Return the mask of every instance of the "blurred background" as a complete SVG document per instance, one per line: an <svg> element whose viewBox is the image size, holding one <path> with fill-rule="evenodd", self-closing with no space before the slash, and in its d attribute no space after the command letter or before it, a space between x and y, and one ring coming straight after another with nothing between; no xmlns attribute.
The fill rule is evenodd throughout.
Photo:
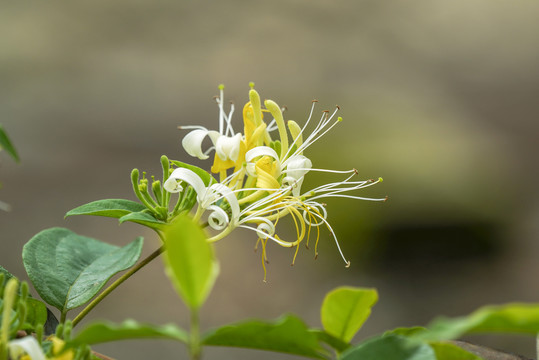
<svg viewBox="0 0 539 360"><path fill-rule="evenodd" d="M240 109L247 100L248 83L253 80L260 95L287 107L286 118L304 123L313 99L319 99L317 114L338 104L344 121L307 151L316 168L358 169L361 179L383 177L385 181L360 195L390 198L386 203L328 200L329 219L352 266L346 270L330 236L323 232L317 261L312 250L301 249L295 266L290 266L294 250L269 245L268 283L264 283L259 253L254 253L255 234L240 230L216 245L222 272L202 314L204 328L252 317L272 319L286 312L298 313L312 326L320 326L319 308L325 293L340 285L377 287L381 299L356 340L399 326L424 325L437 315L456 316L466 314L481 306L516 301L538 302L539 209L537 152L539 105L539 3L528 1L466 0L447 1L311 0L271 1L95 1L87 2L2 2L0 16L0 118L22 157L18 166L2 153L0 172L0 199L12 205L12 211L0 213L1 245L0 264L24 280L25 275L20 256L24 243L41 230L58 225L121 246L141 235L145 237L145 254L160 246L154 233L132 223L119 226L114 219L86 217L64 219L65 212L79 205L103 198L135 198L131 191L130 172L134 167L160 175L160 155L210 168L211 162L195 162L181 149L179 125L200 124L217 129L217 107L213 99L219 83L226 84L225 97ZM173 321L187 327L188 315L164 274L158 259L125 284L93 311L92 318L119 321L129 318L159 324ZM187 358L183 345L166 341L128 341L95 348L117 359ZM532 357L535 339L513 336L473 337L468 340ZM216 348L206 350L207 359L295 358L253 351ZM293 224L282 222L279 232L292 236ZM315 185L323 179L311 176L304 186ZM238 110L234 125L242 127Z"/></svg>

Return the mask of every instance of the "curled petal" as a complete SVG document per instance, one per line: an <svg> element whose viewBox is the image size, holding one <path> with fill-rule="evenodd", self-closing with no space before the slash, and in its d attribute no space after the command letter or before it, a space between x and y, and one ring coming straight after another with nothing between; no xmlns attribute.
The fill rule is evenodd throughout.
<svg viewBox="0 0 539 360"><path fill-rule="evenodd" d="M46 360L45 355L39 344L35 338L31 336L27 336L20 339L16 339L9 342L8 345L11 359L16 359L20 358L23 354L27 354L32 360Z"/></svg>
<svg viewBox="0 0 539 360"><path fill-rule="evenodd" d="M299 179L309 172L312 167L312 163L310 159L302 155L294 155L287 160L286 171L287 175L296 179L297 180Z"/></svg>
<svg viewBox="0 0 539 360"><path fill-rule="evenodd" d="M285 172L287 175L282 181L288 183L293 186L292 192L293 196L299 196L301 191L301 186L303 182L305 175L309 172L312 167L312 163L310 159L302 155L294 155L287 160L287 164Z"/></svg>
<svg viewBox="0 0 539 360"><path fill-rule="evenodd" d="M178 179L171 176L164 182L163 187L165 190L171 193L178 193L183 191L183 188L178 181Z"/></svg>
<svg viewBox="0 0 539 360"><path fill-rule="evenodd" d="M240 213L240 206L238 201L234 193L226 186L222 184L218 183L214 184L209 188L211 193L215 193L216 192L222 195L227 201L230 207L232 215L232 219L235 223L239 219Z"/></svg>
<svg viewBox="0 0 539 360"><path fill-rule="evenodd" d="M219 231L224 229L228 226L229 222L229 218L227 214L223 209L216 205L211 205L206 209L212 211L208 217L208 222L209 226L215 230Z"/></svg>
<svg viewBox="0 0 539 360"><path fill-rule="evenodd" d="M246 162L250 162L255 158L261 156L269 156L276 160L277 161L279 161L279 157L275 150L269 147L265 146L259 146L250 150L246 153L245 158Z"/></svg>
<svg viewBox="0 0 539 360"><path fill-rule="evenodd" d="M229 159L235 162L238 158L240 151L240 143L242 139L242 135L239 133L232 137L224 136L219 136L216 141L215 145L217 154L221 159L221 160L225 161Z"/></svg>
<svg viewBox="0 0 539 360"><path fill-rule="evenodd" d="M184 168L176 168L171 174L164 184L164 189L170 192L176 192L169 189L177 189L179 186L177 181L183 181L191 185L197 194L197 199L200 203L202 199L204 199L206 187L203 181L196 173L191 170Z"/></svg>
<svg viewBox="0 0 539 360"><path fill-rule="evenodd" d="M202 151L202 143L205 137L208 136L210 137L214 145L219 135L216 131L209 131L206 129L197 129L192 131L185 136L182 141L182 145L186 152L190 155L199 159L204 160L210 157Z"/></svg>

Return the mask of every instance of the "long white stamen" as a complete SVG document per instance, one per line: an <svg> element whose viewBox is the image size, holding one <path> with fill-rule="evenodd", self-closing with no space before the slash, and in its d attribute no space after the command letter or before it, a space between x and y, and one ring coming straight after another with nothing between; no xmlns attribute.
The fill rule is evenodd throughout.
<svg viewBox="0 0 539 360"><path fill-rule="evenodd" d="M235 110L235 107L233 103L231 103L230 107L230 111L227 117L225 117L225 118L227 126L226 133L227 133L227 137L230 132L230 136L234 136L235 134L233 130L232 123L232 116Z"/></svg>
<svg viewBox="0 0 539 360"><path fill-rule="evenodd" d="M338 120L336 121L326 129L320 134L319 134L324 128L331 120L334 116L337 113L338 109L336 109L331 116L330 115L324 123L323 119L319 125L309 136L297 150L298 152L302 152L308 147L315 143L341 121Z"/></svg>
<svg viewBox="0 0 539 360"><path fill-rule="evenodd" d="M225 115L223 106L224 96L224 85L219 85L220 95L218 99L216 99L219 109L219 134L223 134L224 121L224 117Z"/></svg>
<svg viewBox="0 0 539 360"><path fill-rule="evenodd" d="M285 155L285 159L289 157L290 153L290 152L295 144L297 143L297 139L299 139L304 132L310 121L312 117L316 103L318 101L313 101L309 115L304 125L301 129L298 135L294 140L290 146L290 147ZM297 151L296 149L296 153L301 153Z"/></svg>
<svg viewBox="0 0 539 360"><path fill-rule="evenodd" d="M195 129L208 130L205 127L197 125L188 125L182 126L184 125L177 127L181 130L188 130Z"/></svg>

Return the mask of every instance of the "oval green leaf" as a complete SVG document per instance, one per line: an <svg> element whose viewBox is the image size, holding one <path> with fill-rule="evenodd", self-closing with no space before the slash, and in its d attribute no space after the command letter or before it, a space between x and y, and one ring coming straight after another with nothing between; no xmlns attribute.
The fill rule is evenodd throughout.
<svg viewBox="0 0 539 360"><path fill-rule="evenodd" d="M186 331L172 324L160 326L139 323L132 320L127 320L120 324L116 324L108 322L101 322L90 324L77 334L67 345L75 347L79 345L86 344L90 345L114 341L132 339L168 339L175 340L187 343L189 338Z"/></svg>
<svg viewBox="0 0 539 360"><path fill-rule="evenodd" d="M437 360L434 350L427 344L415 339L394 335L391 335L369 340L345 352L339 360L429 360Z"/></svg>
<svg viewBox="0 0 539 360"><path fill-rule="evenodd" d="M119 219L120 224L127 221L137 223L144 226L157 230L165 228L166 224L165 222L158 220L154 217L146 210L145 211L130 213L120 218Z"/></svg>
<svg viewBox="0 0 539 360"><path fill-rule="evenodd" d="M105 284L114 274L127 269L134 265L139 258L142 250L143 238L138 238L129 244L123 247L114 246L94 239L78 235L65 228L52 228L43 231L34 236L23 248L23 262L29 277L40 296L48 303L64 313L89 301Z"/></svg>
<svg viewBox="0 0 539 360"><path fill-rule="evenodd" d="M428 329L415 335L416 338L435 341L456 339L466 334L473 333L518 333L526 335L536 336L539 332L539 304L527 304L516 303L507 305L493 306L487 306L479 309L467 316L455 318L440 318L433 321L428 327Z"/></svg>
<svg viewBox="0 0 539 360"><path fill-rule="evenodd" d="M166 250L164 258L166 271L177 291L186 304L192 309L198 309L204 302L212 288L219 271L218 265L214 257L213 248L211 244L207 242L207 236L203 230L187 215L181 215L165 229L164 235Z"/></svg>
<svg viewBox="0 0 539 360"><path fill-rule="evenodd" d="M30 328L33 329L38 325L44 326L47 321L48 315L47 309L44 303L36 299L32 298L26 298L26 307L27 315L25 321Z"/></svg>
<svg viewBox="0 0 539 360"><path fill-rule="evenodd" d="M346 342L350 342L356 333L361 327L371 313L371 309L378 300L378 295L376 289L367 289L348 287L340 287L329 292L324 299L321 310L321 318L322 324L326 332Z"/></svg>
<svg viewBox="0 0 539 360"><path fill-rule="evenodd" d="M483 358L469 352L454 344L446 342L434 342L429 344L434 351L436 356L436 360L456 360L454 359L463 360L482 360Z"/></svg>
<svg viewBox="0 0 539 360"><path fill-rule="evenodd" d="M221 346L247 348L285 353L303 356L316 359L325 359L327 354L318 341L317 334L309 330L305 324L299 318L289 315L279 319L274 322L266 322L258 320L252 320L221 327L203 336L202 344L210 346Z"/></svg>
<svg viewBox="0 0 539 360"><path fill-rule="evenodd" d="M146 207L138 202L122 199L106 199L102 200L94 201L71 210L66 213L65 217L76 215L88 215L109 217L116 218L120 218L128 214L142 211L146 209Z"/></svg>

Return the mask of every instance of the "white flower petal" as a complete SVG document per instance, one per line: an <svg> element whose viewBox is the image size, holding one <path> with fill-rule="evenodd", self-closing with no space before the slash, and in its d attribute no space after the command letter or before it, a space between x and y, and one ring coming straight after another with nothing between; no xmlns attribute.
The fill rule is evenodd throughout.
<svg viewBox="0 0 539 360"><path fill-rule="evenodd" d="M230 160L236 161L238 158L240 150L240 143L243 136L239 133L232 137L224 136L220 136L217 140L215 145L217 154L223 161Z"/></svg>
<svg viewBox="0 0 539 360"><path fill-rule="evenodd" d="M204 139L210 132L205 129L198 129L190 132L184 137L182 141L182 145L186 152L190 155L198 158L202 160L207 159L209 156L205 154L202 150L202 143Z"/></svg>
<svg viewBox="0 0 539 360"><path fill-rule="evenodd" d="M202 198L204 198L205 194L206 187L203 181L196 173L191 170L184 168L176 168L172 173L166 181L165 180L164 187L166 191L175 192L169 189L176 189L178 186L177 182L180 180L185 182L192 186L197 194L197 199L200 203Z"/></svg>
<svg viewBox="0 0 539 360"><path fill-rule="evenodd" d="M218 183L214 184L209 188L211 192L216 192L222 195L227 201L229 203L232 215L232 219L235 223L239 219L240 213L240 206L235 194L226 186L222 184Z"/></svg>
<svg viewBox="0 0 539 360"><path fill-rule="evenodd" d="M9 352L11 358L16 359L22 355L26 353L32 360L46 360L45 355L39 344L35 338L31 336L27 336L20 339L13 340L8 343Z"/></svg>
<svg viewBox="0 0 539 360"><path fill-rule="evenodd" d="M229 222L229 218L227 214L223 209L216 205L210 205L207 209L213 212L208 216L208 222L209 226L218 231L222 230L228 226Z"/></svg>
<svg viewBox="0 0 539 360"><path fill-rule="evenodd" d="M295 155L291 157L286 161L286 169L284 172L289 176L294 178L298 180L302 177L309 172L312 167L312 163L310 159L302 155Z"/></svg>
<svg viewBox="0 0 539 360"><path fill-rule="evenodd" d="M290 185L292 188L292 194L295 198L301 195L301 186L303 182L304 178L303 177L299 179L299 180L295 178L290 176L287 176L283 178L282 183Z"/></svg>
<svg viewBox="0 0 539 360"><path fill-rule="evenodd" d="M279 157L275 150L269 147L265 146L258 146L248 151L245 156L246 162L250 162L255 158L261 156L269 156L276 160L277 161L279 161Z"/></svg>

